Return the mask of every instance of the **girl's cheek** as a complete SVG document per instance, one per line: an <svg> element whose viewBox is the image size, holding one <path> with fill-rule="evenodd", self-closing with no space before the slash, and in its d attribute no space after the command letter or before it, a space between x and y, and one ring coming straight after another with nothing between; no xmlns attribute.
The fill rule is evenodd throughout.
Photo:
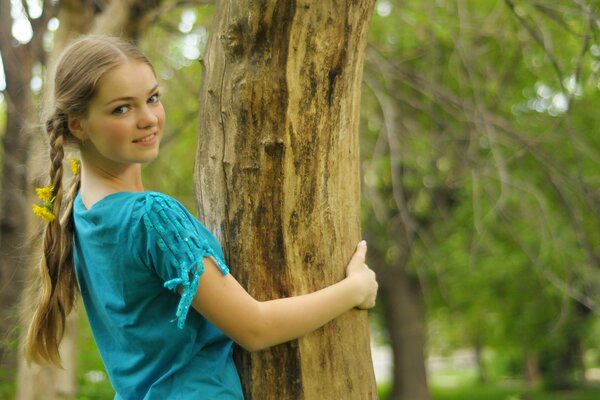
<svg viewBox="0 0 600 400"><path fill-rule="evenodd" d="M115 139L126 138L130 135L130 131L129 127L125 124L118 122L107 122L104 130L108 136L115 138Z"/></svg>
<svg viewBox="0 0 600 400"><path fill-rule="evenodd" d="M162 128L164 126L166 115L164 108L161 103L161 107L158 118L159 120L159 126Z"/></svg>

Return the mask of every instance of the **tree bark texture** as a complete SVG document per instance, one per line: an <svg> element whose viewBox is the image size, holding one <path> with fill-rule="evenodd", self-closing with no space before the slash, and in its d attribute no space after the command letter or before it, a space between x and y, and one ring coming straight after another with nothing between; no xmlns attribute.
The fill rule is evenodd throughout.
<svg viewBox="0 0 600 400"><path fill-rule="evenodd" d="M220 239L233 274L254 297L261 300L297 295L316 290L344 278L346 265L360 238L360 195L358 125L363 62L369 23L374 0L352 1L218 1L215 22L205 54L200 106L199 141L195 174L195 188L200 218ZM353 310L317 331L302 338L258 353L237 352L236 360L247 399L371 399L377 397L370 348L367 312Z"/></svg>

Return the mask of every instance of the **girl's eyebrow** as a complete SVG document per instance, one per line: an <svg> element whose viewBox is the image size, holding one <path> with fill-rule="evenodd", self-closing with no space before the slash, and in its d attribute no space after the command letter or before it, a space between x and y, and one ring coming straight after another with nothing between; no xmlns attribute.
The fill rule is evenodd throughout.
<svg viewBox="0 0 600 400"><path fill-rule="evenodd" d="M110 105L112 103L122 101L128 101L135 100L135 97L129 96L126 96L122 97L116 98L107 102L106 105ZM159 86L157 82L151 90L149 90L148 94L151 94L157 90Z"/></svg>

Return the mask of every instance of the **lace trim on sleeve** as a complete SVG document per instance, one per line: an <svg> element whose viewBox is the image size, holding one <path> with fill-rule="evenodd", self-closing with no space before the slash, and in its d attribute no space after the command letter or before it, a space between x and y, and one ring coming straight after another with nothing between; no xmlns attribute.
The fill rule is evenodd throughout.
<svg viewBox="0 0 600 400"><path fill-rule="evenodd" d="M146 199L146 208L143 218L144 224L149 231L154 230L158 235L157 245L161 251L172 253L171 265L177 272L177 277L164 283L164 287L174 291L181 285L182 289L181 297L176 313L178 327L183 328L189 308L196 294L201 275L204 270L203 257L212 257L223 274L229 273L228 268L223 260L195 230L183 224L187 218L173 200L154 194L149 194ZM172 225L175 229L165 229L167 225ZM170 219L167 213L171 215Z"/></svg>

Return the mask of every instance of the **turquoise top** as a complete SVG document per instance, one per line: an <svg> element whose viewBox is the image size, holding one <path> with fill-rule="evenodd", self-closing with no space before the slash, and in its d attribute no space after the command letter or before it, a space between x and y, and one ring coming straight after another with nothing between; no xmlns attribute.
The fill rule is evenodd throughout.
<svg viewBox="0 0 600 400"><path fill-rule="evenodd" d="M119 192L105 197L87 210L78 194L73 209L75 228L74 253L76 273L88 318L99 351L116 394L115 399L131 400L198 399L243 399L239 377L232 359L232 341L190 306L198 287L203 270L203 257L212 257L224 275L229 274L220 245L211 233L177 201L163 194L152 192ZM183 287L181 296L176 291L178 286Z"/></svg>

